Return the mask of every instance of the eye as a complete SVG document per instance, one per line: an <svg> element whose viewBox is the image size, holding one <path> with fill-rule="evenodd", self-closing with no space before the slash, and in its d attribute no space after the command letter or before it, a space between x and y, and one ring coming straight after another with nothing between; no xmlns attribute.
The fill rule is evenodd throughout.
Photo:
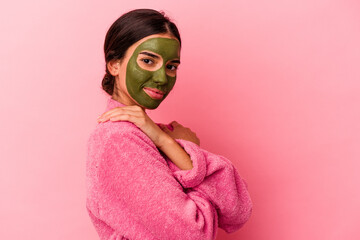
<svg viewBox="0 0 360 240"><path fill-rule="evenodd" d="M172 71L176 70L178 67L174 65L167 65L167 69L168 69Z"/></svg>
<svg viewBox="0 0 360 240"><path fill-rule="evenodd" d="M140 60L147 64L150 64L155 63L150 59L144 58L146 59L142 59Z"/></svg>

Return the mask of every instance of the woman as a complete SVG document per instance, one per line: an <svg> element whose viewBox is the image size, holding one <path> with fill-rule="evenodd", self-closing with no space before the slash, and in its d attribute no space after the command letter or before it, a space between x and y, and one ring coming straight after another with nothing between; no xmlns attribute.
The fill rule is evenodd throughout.
<svg viewBox="0 0 360 240"><path fill-rule="evenodd" d="M99 117L97 126L90 136L88 143L87 174L87 211L101 239L129 239L134 240L161 239L216 239L217 226L229 233L236 231L249 219L252 209L252 204L246 184L230 161L222 156L216 155L201 148L195 133L174 121L168 126L154 123L146 113L146 109L156 109L175 85L177 68L180 63L180 53L181 41L177 26L161 13L150 9L138 9L126 13L114 22L107 33L104 45L106 68L106 72L102 84L103 89L110 95L105 112Z"/></svg>

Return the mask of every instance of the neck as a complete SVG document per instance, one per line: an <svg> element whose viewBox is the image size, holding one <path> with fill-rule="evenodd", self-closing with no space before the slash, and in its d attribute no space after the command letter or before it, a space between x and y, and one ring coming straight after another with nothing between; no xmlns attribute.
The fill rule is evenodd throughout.
<svg viewBox="0 0 360 240"><path fill-rule="evenodd" d="M127 106L132 106L136 105L141 107L145 113L146 109L146 108L133 102L127 101L124 99L123 99L119 96L115 94L114 94L110 97L113 99L116 101L117 101Z"/></svg>

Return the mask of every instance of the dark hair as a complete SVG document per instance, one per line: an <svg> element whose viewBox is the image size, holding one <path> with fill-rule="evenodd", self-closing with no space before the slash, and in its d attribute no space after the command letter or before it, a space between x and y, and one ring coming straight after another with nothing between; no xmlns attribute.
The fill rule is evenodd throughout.
<svg viewBox="0 0 360 240"><path fill-rule="evenodd" d="M107 65L108 62L114 59L122 59L124 56L128 48L136 42L145 37L150 35L162 33L169 33L178 39L181 47L181 40L179 32L175 24L167 17L163 11L158 12L158 11L151 9L137 9L126 13L119 17L110 27L106 35L104 45L104 49L106 65L105 64L106 73L102 81L102 87L109 95L113 94L115 79L108 70Z"/></svg>

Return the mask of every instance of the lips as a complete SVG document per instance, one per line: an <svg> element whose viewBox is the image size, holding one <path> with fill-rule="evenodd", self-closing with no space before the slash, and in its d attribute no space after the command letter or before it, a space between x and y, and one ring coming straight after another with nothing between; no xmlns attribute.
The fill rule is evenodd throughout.
<svg viewBox="0 0 360 240"><path fill-rule="evenodd" d="M145 87L143 88L144 90L151 98L156 99L162 99L165 93L162 91L158 89L154 88Z"/></svg>
<svg viewBox="0 0 360 240"><path fill-rule="evenodd" d="M160 94L164 95L165 93L162 91L158 89L154 88L145 87L145 89L147 89L157 93Z"/></svg>

